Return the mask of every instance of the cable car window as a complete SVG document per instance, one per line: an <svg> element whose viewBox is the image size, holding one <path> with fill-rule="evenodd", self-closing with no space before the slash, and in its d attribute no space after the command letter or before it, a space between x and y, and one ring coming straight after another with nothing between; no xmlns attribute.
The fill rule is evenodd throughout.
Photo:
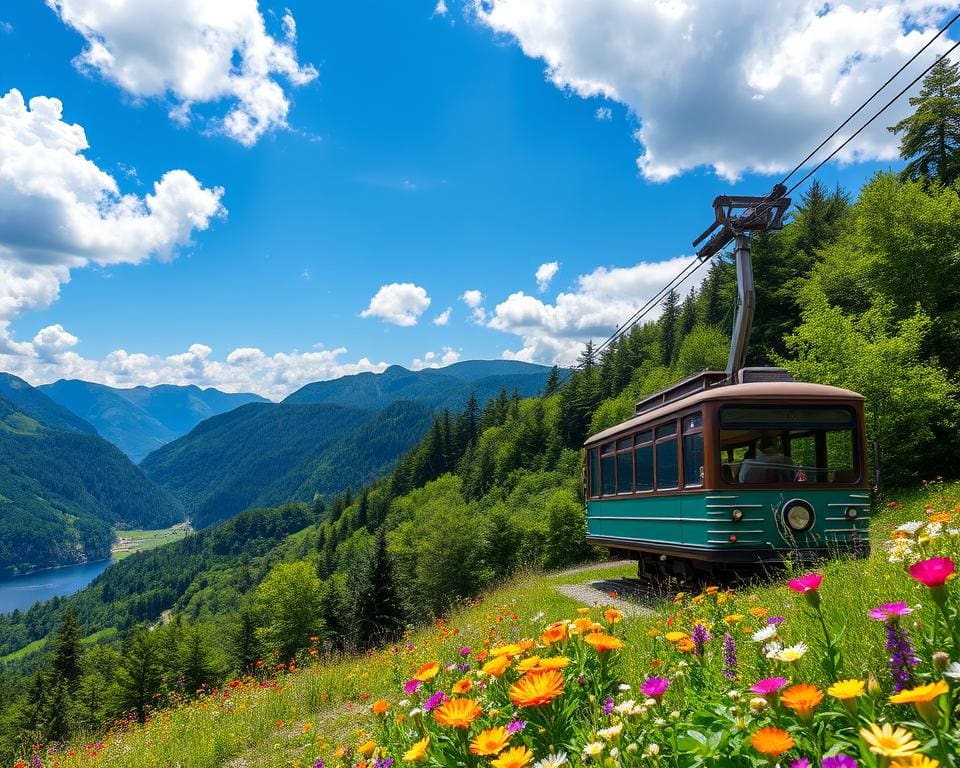
<svg viewBox="0 0 960 768"><path fill-rule="evenodd" d="M676 422L673 422L656 428L656 440L676 434Z"/></svg>
<svg viewBox="0 0 960 768"><path fill-rule="evenodd" d="M614 495L616 490L615 473L616 455L613 453L601 456L601 491L603 496Z"/></svg>
<svg viewBox="0 0 960 768"><path fill-rule="evenodd" d="M721 475L724 481L732 484L769 485L800 485L812 483L857 483L862 475L862 457L858 457L855 413L852 408L837 406L758 406L739 405L722 407L720 414L719 447L721 459Z"/></svg>
<svg viewBox="0 0 960 768"><path fill-rule="evenodd" d="M635 441L637 445L639 445L652 442L653 438L653 433L649 430L645 432L639 433L635 436Z"/></svg>
<svg viewBox="0 0 960 768"><path fill-rule="evenodd" d="M617 450L618 452L632 447L633 440L631 436L617 441Z"/></svg>
<svg viewBox="0 0 960 768"><path fill-rule="evenodd" d="M632 447L626 450L617 454L617 493L633 493L633 464Z"/></svg>
<svg viewBox="0 0 960 768"><path fill-rule="evenodd" d="M590 497L595 498L599 496L600 471L599 458L599 448L592 448L589 452L590 461L589 462L589 493Z"/></svg>
<svg viewBox="0 0 960 768"><path fill-rule="evenodd" d="M704 481L704 445L702 429L702 413L697 413L685 415L682 420L683 436L683 451L684 485L687 487L702 486Z"/></svg>
<svg viewBox="0 0 960 768"><path fill-rule="evenodd" d="M635 450L635 483L636 491L640 492L653 490L654 484L653 445L651 441L644 444L637 446ZM651 433L646 433L649 439Z"/></svg>
<svg viewBox="0 0 960 768"><path fill-rule="evenodd" d="M677 442L676 437L656 442L656 484L658 490L673 489L679 487L679 465L677 453Z"/></svg>

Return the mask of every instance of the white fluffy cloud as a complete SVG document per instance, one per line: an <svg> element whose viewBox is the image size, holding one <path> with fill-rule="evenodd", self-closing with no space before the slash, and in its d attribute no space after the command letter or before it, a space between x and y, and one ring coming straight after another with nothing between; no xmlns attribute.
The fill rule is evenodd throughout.
<svg viewBox="0 0 960 768"><path fill-rule="evenodd" d="M695 258L686 256L658 262L642 263L631 267L609 268L601 267L577 278L575 291L559 293L553 305L521 291L512 294L496 307L487 326L522 338L522 348L504 352L505 358L567 365L574 362L588 339L604 339ZM707 273L701 270L679 287L682 292ZM659 317L659 307L646 316L645 321Z"/></svg>
<svg viewBox="0 0 960 768"><path fill-rule="evenodd" d="M461 356L460 352L448 346L444 346L439 354L430 350L425 354L423 358L414 358L411 364L411 369L416 371L426 368L439 368L459 361Z"/></svg>
<svg viewBox="0 0 960 768"><path fill-rule="evenodd" d="M556 261L541 264L538 268L535 275L539 292L544 293L559 270L560 264Z"/></svg>
<svg viewBox="0 0 960 768"><path fill-rule="evenodd" d="M361 313L361 317L379 317L385 322L400 326L412 326L416 325L420 317L429 306L431 301L425 289L412 283L394 283L381 286L377 293L371 300L367 308Z"/></svg>
<svg viewBox="0 0 960 768"><path fill-rule="evenodd" d="M121 193L116 180L83 155L88 146L83 127L62 121L62 103L55 98L33 97L27 106L20 92L13 89L0 99L0 352L38 353L49 346L42 338L34 347L13 341L8 328L13 319L27 311L45 308L58 298L60 286L69 280L70 270L88 265L137 264L153 256L170 259L178 246L188 245L192 232L206 229L213 218L226 212L221 205L222 188L205 188L186 170L169 170L153 186L153 191L142 197Z"/></svg>
<svg viewBox="0 0 960 768"><path fill-rule="evenodd" d="M231 103L225 114L215 120L213 127L246 146L253 145L265 132L286 126L290 100L277 78L297 87L316 79L318 73L311 65L300 66L296 53L296 25L289 10L281 17L282 40L269 34L256 0L139 0L135 2L117 2L113 0L46 0L62 21L82 35L87 45L74 61L80 69L98 73L135 97L166 97L172 98L171 117L181 123L191 120L193 106L226 100Z"/></svg>
<svg viewBox="0 0 960 768"><path fill-rule="evenodd" d="M759 3L754 0L661 0L652 3L627 0L473 0L477 18L492 29L516 40L527 55L545 61L548 80L585 98L600 96L625 104L641 122L636 137L642 147L637 163L644 177L661 182L700 165L709 167L730 180L749 169L767 173L787 171L935 33L937 25L954 4L937 0L849 0L835 3L807 0L784 3ZM904 98L839 155L843 161L897 158L897 139L885 130L911 109ZM901 88L951 43L942 38L901 77Z"/></svg>
<svg viewBox="0 0 960 768"><path fill-rule="evenodd" d="M433 324L439 326L446 326L448 323L452 313L452 307L448 306L445 310L435 317L432 321Z"/></svg>
<svg viewBox="0 0 960 768"><path fill-rule="evenodd" d="M471 316L474 322L480 324L484 323L486 319L486 312L482 305L483 297L481 290L471 289L466 291L461 295L461 299L471 310Z"/></svg>
<svg viewBox="0 0 960 768"><path fill-rule="evenodd" d="M73 350L79 340L57 324L40 330L32 341L20 344L16 354L6 354L0 349L0 370L12 372L35 384L46 383L61 378L76 378L121 387L164 384L211 386L230 392L251 391L275 399L280 399L307 383L367 371L380 372L388 366L385 362L374 363L365 357L350 363L344 359L346 348L316 349L311 351L268 354L257 348L237 348L222 359L215 358L211 347L198 343L191 345L186 351L168 356L151 355L118 349L99 360L85 358Z"/></svg>

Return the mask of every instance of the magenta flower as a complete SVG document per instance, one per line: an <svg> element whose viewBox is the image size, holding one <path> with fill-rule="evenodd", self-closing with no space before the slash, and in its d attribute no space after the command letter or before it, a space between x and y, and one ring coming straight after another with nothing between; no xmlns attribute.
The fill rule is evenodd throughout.
<svg viewBox="0 0 960 768"><path fill-rule="evenodd" d="M879 621L887 621L908 615L913 611L908 606L906 602L885 603L869 611L869 617Z"/></svg>
<svg viewBox="0 0 960 768"><path fill-rule="evenodd" d="M460 648L459 652L461 656L469 656L471 652L471 648L467 646Z"/></svg>
<svg viewBox="0 0 960 768"><path fill-rule="evenodd" d="M762 696L768 696L776 693L788 684L788 679L781 677L772 677L762 679L755 684L751 689L752 692Z"/></svg>
<svg viewBox="0 0 960 768"><path fill-rule="evenodd" d="M415 679L411 679L405 684L403 689L405 693L409 695L415 693L419 689L422 684L422 681Z"/></svg>
<svg viewBox="0 0 960 768"><path fill-rule="evenodd" d="M641 691L645 696L653 698L659 698L663 696L669 687L670 683L669 679L660 677L653 677L648 679L641 685Z"/></svg>
<svg viewBox="0 0 960 768"><path fill-rule="evenodd" d="M809 759L804 757L805 758L799 758L795 760L790 763L790 768L811 768L811 763Z"/></svg>
<svg viewBox="0 0 960 768"><path fill-rule="evenodd" d="M800 593L806 593L818 590L823 580L823 575L818 573L809 573L799 578L788 581L789 588L794 591Z"/></svg>
<svg viewBox="0 0 960 768"><path fill-rule="evenodd" d="M909 574L916 580L930 588L942 587L950 576L954 574L955 568L954 561L948 557L938 557L918 562L909 567Z"/></svg>
<svg viewBox="0 0 960 768"><path fill-rule="evenodd" d="M822 768L857 768L858 764L854 758L845 754L839 754L834 756L824 758L822 762Z"/></svg>
<svg viewBox="0 0 960 768"><path fill-rule="evenodd" d="M523 730L526 725L526 721L515 719L510 722L507 727L507 733L512 735Z"/></svg>
<svg viewBox="0 0 960 768"><path fill-rule="evenodd" d="M608 696L605 701L603 707L603 711L605 715L610 715L614 708L615 704L614 699Z"/></svg>
<svg viewBox="0 0 960 768"><path fill-rule="evenodd" d="M449 699L444 693L443 691L436 691L423 705L423 711L428 712Z"/></svg>

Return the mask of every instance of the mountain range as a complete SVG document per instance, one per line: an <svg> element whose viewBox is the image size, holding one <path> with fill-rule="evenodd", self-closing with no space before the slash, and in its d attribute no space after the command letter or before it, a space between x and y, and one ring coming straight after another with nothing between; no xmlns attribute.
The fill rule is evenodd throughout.
<svg viewBox="0 0 960 768"><path fill-rule="evenodd" d="M109 557L114 526L159 528L183 519L184 513L178 501L147 478L119 449L97 435L95 429L19 378L6 374L0 377L0 575L7 576L37 568L96 560Z"/></svg>
<svg viewBox="0 0 960 768"><path fill-rule="evenodd" d="M118 388L80 380L59 380L53 383L39 386L38 390L94 427L100 435L117 446L135 462L141 461L147 454L187 433L203 420L252 402L267 402L263 397L248 393L225 393L212 388L202 389L196 386L163 385L150 387Z"/></svg>

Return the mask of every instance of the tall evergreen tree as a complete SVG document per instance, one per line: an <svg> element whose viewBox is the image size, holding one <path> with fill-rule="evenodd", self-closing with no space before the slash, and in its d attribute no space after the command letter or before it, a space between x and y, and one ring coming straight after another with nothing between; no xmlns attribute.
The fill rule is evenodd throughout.
<svg viewBox="0 0 960 768"><path fill-rule="evenodd" d="M665 367L671 364L676 347L680 310L679 295L675 289L669 292L664 300L663 311L659 323L661 336L660 341L660 354L661 362Z"/></svg>
<svg viewBox="0 0 960 768"><path fill-rule="evenodd" d="M181 667L184 689L189 694L197 693L205 686L210 685L215 681L217 673L208 640L203 629L195 623L184 629L181 645Z"/></svg>
<svg viewBox="0 0 960 768"><path fill-rule="evenodd" d="M118 693L118 702L122 710L133 712L141 723L145 721L148 714L155 701L154 695L160 692L161 674L156 645L148 629L141 627L135 631L127 646L117 673Z"/></svg>
<svg viewBox="0 0 960 768"><path fill-rule="evenodd" d="M353 615L356 632L355 645L360 648L367 648L393 641L402 634L404 623L402 604L395 584L393 564L387 545L385 529L379 528L377 534L375 544L368 559L357 575L353 590L355 597Z"/></svg>
<svg viewBox="0 0 960 768"><path fill-rule="evenodd" d="M244 605L237 615L230 649L232 662L236 669L242 672L251 673L260 657L261 650L257 632L256 613L252 606Z"/></svg>
<svg viewBox="0 0 960 768"><path fill-rule="evenodd" d="M369 521L369 493L367 488L364 488L360 495L358 502L356 522L357 528L367 528Z"/></svg>
<svg viewBox="0 0 960 768"><path fill-rule="evenodd" d="M937 180L947 186L960 176L960 63L951 63L949 59L943 59L933 67L924 79L919 95L909 98L910 105L915 107L915 112L888 129L895 134L901 134L900 156L909 161L901 173L904 178Z"/></svg>
<svg viewBox="0 0 960 768"><path fill-rule="evenodd" d="M555 364L551 369L551 370L545 385L543 395L544 397L548 397L554 394L558 390L560 383L559 367Z"/></svg>
<svg viewBox="0 0 960 768"><path fill-rule="evenodd" d="M75 688L82 674L83 647L81 643L82 633L77 623L72 608L67 607L53 642L53 653L51 659L51 668L55 675L63 679L71 690Z"/></svg>

